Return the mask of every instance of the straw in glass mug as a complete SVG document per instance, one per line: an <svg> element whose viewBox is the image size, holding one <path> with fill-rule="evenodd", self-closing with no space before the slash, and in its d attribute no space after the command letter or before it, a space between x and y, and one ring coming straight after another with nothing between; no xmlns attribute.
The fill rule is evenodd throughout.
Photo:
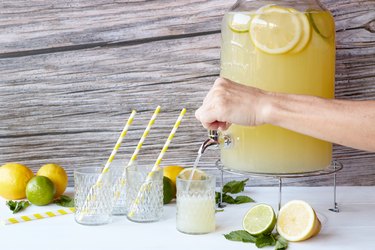
<svg viewBox="0 0 375 250"><path fill-rule="evenodd" d="M144 142L150 131L153 124L154 124L157 117L160 111L161 107L157 106L146 128L143 133L143 134L138 143L134 152L133 152L132 156L127 165L123 170L119 183L116 183L115 192L115 203L118 198L119 198L120 194L119 190L121 190L125 184L125 180L126 170L129 167L133 165L138 156L138 154L142 147Z"/></svg>
<svg viewBox="0 0 375 250"><path fill-rule="evenodd" d="M95 188L99 187L104 175L109 171L109 168L117 152L120 147L123 140L126 135L129 128L133 121L136 114L136 110L133 110L118 139L112 151L110 156L107 161L104 167L95 184L91 187L87 196L84 203L82 211L87 211L87 207L89 202L93 195L94 191Z"/></svg>
<svg viewBox="0 0 375 250"><path fill-rule="evenodd" d="M158 168L161 162L164 155L168 149L169 146L172 140L173 139L178 128L181 123L182 119L186 112L186 108L182 109L180 114L174 125L174 126L168 137L151 171L147 176L145 181L142 185L139 191L135 200L131 206L130 210L128 214L128 217L133 217L138 207L138 206L143 199L143 197L148 188L153 176Z"/></svg>

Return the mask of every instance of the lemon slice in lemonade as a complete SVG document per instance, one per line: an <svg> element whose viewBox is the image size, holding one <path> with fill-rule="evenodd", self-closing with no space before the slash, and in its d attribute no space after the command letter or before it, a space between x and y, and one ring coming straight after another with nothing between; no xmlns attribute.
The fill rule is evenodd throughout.
<svg viewBox="0 0 375 250"><path fill-rule="evenodd" d="M283 54L293 49L301 39L302 31L301 22L296 14L294 14L286 8L272 5L274 6L265 7L261 8L261 11L258 11L259 14L255 15L251 21L249 30L251 39L255 46L262 51L271 54Z"/></svg>
<svg viewBox="0 0 375 250"><path fill-rule="evenodd" d="M311 36L311 28L309 20L306 14L300 12L294 9L290 8L289 9L290 11L299 18L300 23L302 28L301 32L301 36L300 40L296 46L294 47L292 51L295 53L297 53L303 50L306 46L310 40Z"/></svg>
<svg viewBox="0 0 375 250"><path fill-rule="evenodd" d="M249 24L251 19L250 15L243 13L234 13L229 19L229 26L233 31L238 32L247 32L249 29Z"/></svg>

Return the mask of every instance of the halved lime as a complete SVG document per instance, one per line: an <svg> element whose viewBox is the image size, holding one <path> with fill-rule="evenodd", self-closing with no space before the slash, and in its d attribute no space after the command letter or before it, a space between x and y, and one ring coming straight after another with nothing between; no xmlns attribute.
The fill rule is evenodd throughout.
<svg viewBox="0 0 375 250"><path fill-rule="evenodd" d="M252 17L248 14L242 13L233 13L229 18L229 26L233 31L240 32L245 32L249 30L249 25L251 18Z"/></svg>
<svg viewBox="0 0 375 250"><path fill-rule="evenodd" d="M245 230L252 235L254 235L267 234L272 232L275 226L276 222L276 216L274 211L272 207L266 204L260 204L252 207L246 214L243 219L243 226L244 230Z"/></svg>

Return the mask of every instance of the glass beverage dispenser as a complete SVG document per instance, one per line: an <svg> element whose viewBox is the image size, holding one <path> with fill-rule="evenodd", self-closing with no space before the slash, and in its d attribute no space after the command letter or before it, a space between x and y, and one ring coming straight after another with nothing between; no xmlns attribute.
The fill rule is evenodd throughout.
<svg viewBox="0 0 375 250"><path fill-rule="evenodd" d="M333 17L317 0L289 0L271 1L239 0L224 16L222 24L221 69L221 76L241 84L252 86L269 91L317 96L325 98L334 98L335 62L335 29ZM294 173L318 171L324 169L331 164L332 156L332 144L327 142L271 125L264 125L256 127L248 127L233 125L227 131L220 133L221 160L225 168L237 171L263 173Z"/></svg>

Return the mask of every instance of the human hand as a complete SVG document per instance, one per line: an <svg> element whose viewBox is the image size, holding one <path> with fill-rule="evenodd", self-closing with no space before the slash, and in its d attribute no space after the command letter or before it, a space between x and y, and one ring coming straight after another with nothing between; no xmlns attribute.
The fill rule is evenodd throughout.
<svg viewBox="0 0 375 250"><path fill-rule="evenodd" d="M196 111L195 116L202 124L206 129L215 130L227 130L232 123L247 126L256 126L264 123L263 115L264 115L266 108L264 101L266 96L266 92L256 88L239 84L224 78L218 78L206 96L201 107Z"/></svg>

